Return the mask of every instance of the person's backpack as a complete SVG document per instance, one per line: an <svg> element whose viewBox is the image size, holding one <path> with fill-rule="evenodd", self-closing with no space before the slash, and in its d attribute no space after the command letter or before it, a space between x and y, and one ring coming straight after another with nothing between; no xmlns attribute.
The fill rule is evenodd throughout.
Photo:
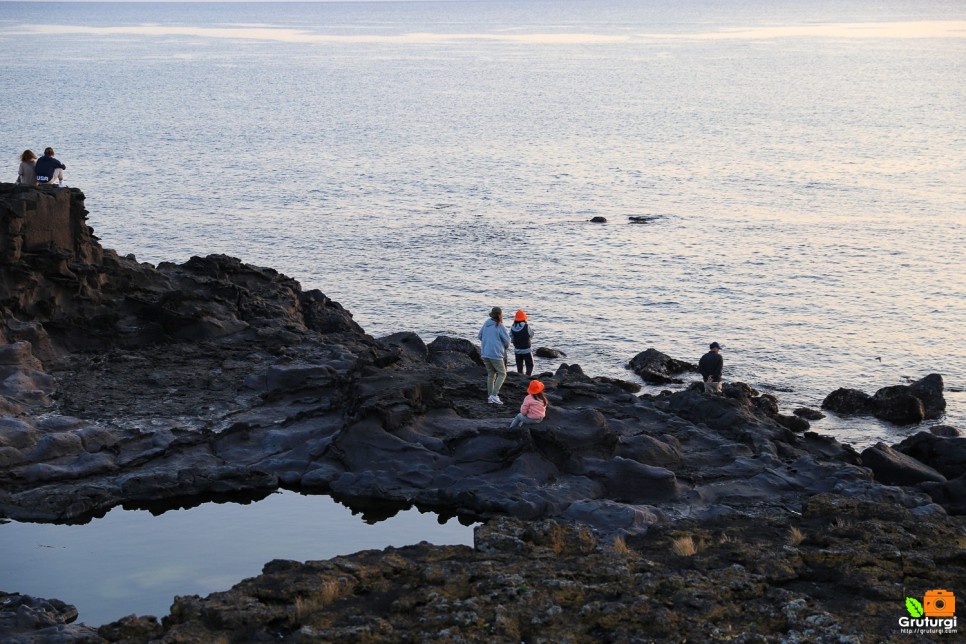
<svg viewBox="0 0 966 644"><path fill-rule="evenodd" d="M521 329L517 331L511 327L512 342L516 349L523 349L530 348L531 342L528 324L525 323Z"/></svg>

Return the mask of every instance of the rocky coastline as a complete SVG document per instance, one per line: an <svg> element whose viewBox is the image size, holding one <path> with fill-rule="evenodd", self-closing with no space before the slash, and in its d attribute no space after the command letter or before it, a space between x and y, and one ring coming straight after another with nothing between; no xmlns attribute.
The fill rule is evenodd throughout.
<svg viewBox="0 0 966 644"><path fill-rule="evenodd" d="M905 598L931 588L966 589L966 441L954 427L861 451L809 430L810 409L783 414L776 398L742 383L727 383L722 396L704 395L701 386L643 396L636 382L589 376L578 365L561 363L540 375L552 404L543 424L509 430L510 410L523 399L527 382L511 375L503 390L507 408L486 404L479 350L467 339L440 337L427 344L415 332L369 337L343 306L275 271L219 255L154 266L101 247L87 223L84 194L76 189L31 189L0 183L0 517L20 521L85 521L118 506L198 504L222 494L271 492L280 488L331 495L349 504L396 503L479 520L474 548L420 545L352 555L323 562L268 562L260 576L208 597L177 597L167 617L134 616L102 626L79 624L69 598L32 598L0 586L0 640L13 642L410 641L924 641L899 632ZM911 385L885 388L873 396L842 389L825 399L830 413L868 414L902 424L940 416L945 405L941 375L929 374ZM647 383L686 383L691 366L648 348L628 364Z"/></svg>

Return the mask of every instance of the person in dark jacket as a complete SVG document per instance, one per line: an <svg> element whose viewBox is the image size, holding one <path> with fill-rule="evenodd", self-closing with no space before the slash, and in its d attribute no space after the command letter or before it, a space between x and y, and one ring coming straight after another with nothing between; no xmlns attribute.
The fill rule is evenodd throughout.
<svg viewBox="0 0 966 644"><path fill-rule="evenodd" d="M723 358L720 354L721 345L717 342L712 342L707 353L702 356L698 364L698 369L702 376L704 383L706 393L721 393L722 387L722 380Z"/></svg>
<svg viewBox="0 0 966 644"><path fill-rule="evenodd" d="M533 360L531 342L533 335L533 330L529 325L527 319L527 314L522 310L518 310L515 315L514 320L514 324L509 328L515 355L517 372L523 375L525 367L525 372L527 376L532 375L533 367Z"/></svg>
<svg viewBox="0 0 966 644"><path fill-rule="evenodd" d="M66 166L54 157L54 151L51 147L47 147L44 152L44 156L37 160L34 168L36 177L37 184L41 185L48 184L59 184L63 176L63 170L66 170Z"/></svg>

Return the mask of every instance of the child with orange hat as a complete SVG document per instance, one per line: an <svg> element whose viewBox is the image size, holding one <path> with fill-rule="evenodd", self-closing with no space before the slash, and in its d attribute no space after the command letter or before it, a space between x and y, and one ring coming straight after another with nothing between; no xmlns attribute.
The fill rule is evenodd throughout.
<svg viewBox="0 0 966 644"><path fill-rule="evenodd" d="M510 427L513 428L522 425L528 425L539 424L545 417L549 402L547 396L543 393L545 388L542 382L538 380L532 380L527 388L528 394L521 405L520 412L511 422Z"/></svg>
<svg viewBox="0 0 966 644"><path fill-rule="evenodd" d="M514 319L514 323L510 328L510 333L513 345L516 361L517 373L524 374L524 364L526 367L526 375L531 376L533 369L533 362L531 342L534 333L527 320L527 313L523 310L518 310L515 315Z"/></svg>

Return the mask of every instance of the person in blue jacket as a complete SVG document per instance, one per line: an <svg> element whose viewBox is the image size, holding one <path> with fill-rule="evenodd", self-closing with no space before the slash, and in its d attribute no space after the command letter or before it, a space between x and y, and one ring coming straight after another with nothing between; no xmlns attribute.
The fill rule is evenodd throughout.
<svg viewBox="0 0 966 644"><path fill-rule="evenodd" d="M501 307L492 307L489 316L478 333L478 338L481 342L481 355L487 371L487 385L488 403L502 405L503 403L498 394L506 378L506 352L511 340L503 323Z"/></svg>
<svg viewBox="0 0 966 644"><path fill-rule="evenodd" d="M59 184L63 176L63 170L66 170L66 166L54 157L54 151L51 147L47 147L44 152L44 155L36 161L35 168L35 172L37 184L41 185L48 184Z"/></svg>

